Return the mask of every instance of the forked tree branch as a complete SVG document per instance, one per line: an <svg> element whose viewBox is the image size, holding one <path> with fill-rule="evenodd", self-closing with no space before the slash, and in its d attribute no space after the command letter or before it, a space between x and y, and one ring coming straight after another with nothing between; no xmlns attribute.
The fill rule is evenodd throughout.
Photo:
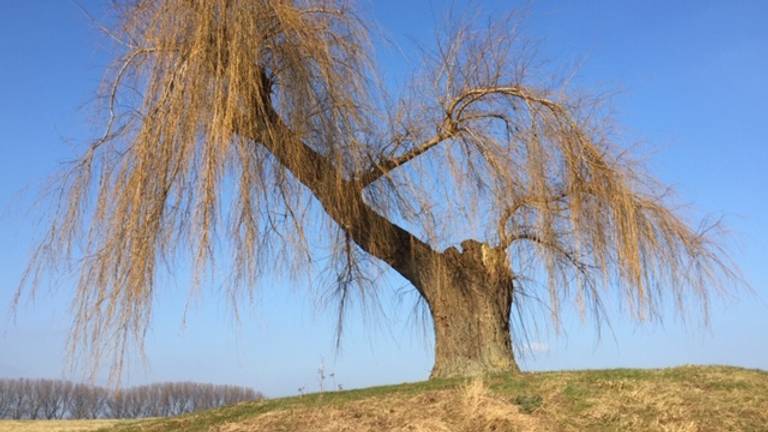
<svg viewBox="0 0 768 432"><path fill-rule="evenodd" d="M444 121L438 128L439 132L434 136L400 155L391 157L375 163L375 167L356 177L360 188L363 189L392 171L418 157L445 141L458 135L462 130L462 123L468 121L484 118L495 118L504 122L508 133L510 133L510 121L507 115L499 113L475 114L465 117L464 114L468 107L486 97L493 95L501 95L524 100L528 104L535 104L547 107L554 115L563 116L567 112L558 104L548 99L536 96L530 91L520 86L486 86L467 89L448 103Z"/></svg>

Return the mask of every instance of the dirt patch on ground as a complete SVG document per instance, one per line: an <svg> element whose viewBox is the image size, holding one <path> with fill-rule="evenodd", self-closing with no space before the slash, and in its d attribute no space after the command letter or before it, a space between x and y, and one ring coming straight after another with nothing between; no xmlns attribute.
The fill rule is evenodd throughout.
<svg viewBox="0 0 768 432"><path fill-rule="evenodd" d="M433 391L407 397L393 395L346 403L341 406L329 406L322 409L298 408L271 412L244 422L223 424L215 430L219 432L283 431L353 432L383 431L406 432L454 432L529 431L534 432L552 430L544 425L544 420L522 412L518 405L490 396L482 381L475 381L458 390Z"/></svg>

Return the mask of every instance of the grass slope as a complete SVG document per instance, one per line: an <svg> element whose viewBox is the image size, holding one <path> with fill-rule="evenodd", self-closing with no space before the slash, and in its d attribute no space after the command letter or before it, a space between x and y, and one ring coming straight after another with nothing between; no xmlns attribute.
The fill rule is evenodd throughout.
<svg viewBox="0 0 768 432"><path fill-rule="evenodd" d="M691 432L720 431L768 431L768 372L717 366L698 367L686 366L669 369L649 370L627 369L530 373L519 375L496 375L474 380L443 380L310 395L243 404L169 419L152 420L115 426L104 431L117 432L214 431L222 432L279 431L356 431L470 432L481 431L670 431Z"/></svg>

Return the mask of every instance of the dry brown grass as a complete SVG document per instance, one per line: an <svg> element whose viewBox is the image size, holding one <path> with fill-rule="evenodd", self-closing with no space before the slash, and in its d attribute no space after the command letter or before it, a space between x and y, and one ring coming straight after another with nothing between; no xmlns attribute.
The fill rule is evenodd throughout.
<svg viewBox="0 0 768 432"><path fill-rule="evenodd" d="M254 432L258 431L279 432L382 431L415 432L562 431L683 432L768 431L768 372L722 367L688 367L661 370L617 370L539 373L488 376L481 381L446 380L343 392L326 393L248 404L171 419L159 420L115 428L115 432Z"/></svg>
<svg viewBox="0 0 768 432"><path fill-rule="evenodd" d="M245 422L229 422L210 430L219 432L282 431L308 431L329 432L342 431L371 432L375 431L420 432L472 432L520 430L529 431L546 431L547 420L522 413L520 408L512 403L492 396L482 380L476 380L458 389L434 391L407 397L389 397L366 399L324 409L310 408L300 408L272 412Z"/></svg>
<svg viewBox="0 0 768 432"><path fill-rule="evenodd" d="M125 420L17 420L0 420L0 432L80 432L93 431L104 428L123 423L124 424L130 422Z"/></svg>

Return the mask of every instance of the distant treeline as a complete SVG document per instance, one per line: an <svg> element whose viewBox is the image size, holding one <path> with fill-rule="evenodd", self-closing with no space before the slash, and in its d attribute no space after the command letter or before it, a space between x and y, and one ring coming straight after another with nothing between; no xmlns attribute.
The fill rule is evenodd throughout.
<svg viewBox="0 0 768 432"><path fill-rule="evenodd" d="M44 379L0 379L0 419L63 419L130 418L174 416L194 411L215 408L244 401L257 400L264 398L261 394L249 388L237 386L193 383L159 383L112 391L96 386L73 383L69 381Z"/></svg>

